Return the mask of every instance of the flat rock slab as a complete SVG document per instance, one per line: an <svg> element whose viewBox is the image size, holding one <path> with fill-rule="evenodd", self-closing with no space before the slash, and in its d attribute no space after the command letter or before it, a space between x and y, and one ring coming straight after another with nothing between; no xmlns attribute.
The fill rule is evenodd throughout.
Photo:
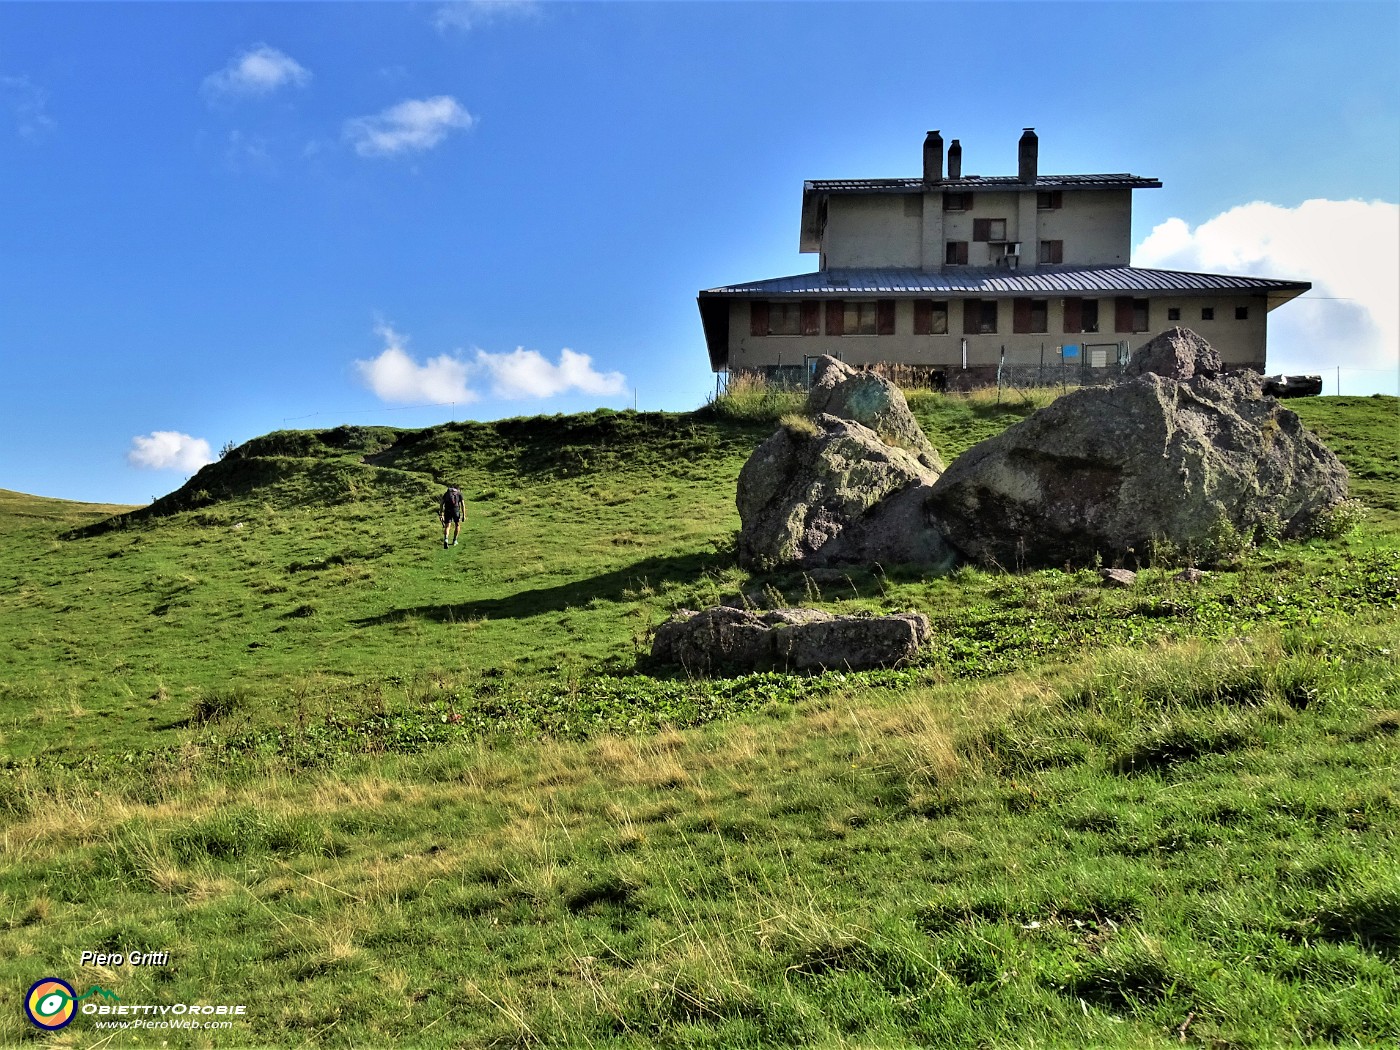
<svg viewBox="0 0 1400 1050"><path fill-rule="evenodd" d="M777 669L804 671L831 669L862 670L899 665L913 658L932 633L927 616L915 613L886 616L837 616L814 609L788 608L764 612L721 606L700 611L682 610L655 630L652 655L657 662L678 665L698 674L737 673Z"/></svg>

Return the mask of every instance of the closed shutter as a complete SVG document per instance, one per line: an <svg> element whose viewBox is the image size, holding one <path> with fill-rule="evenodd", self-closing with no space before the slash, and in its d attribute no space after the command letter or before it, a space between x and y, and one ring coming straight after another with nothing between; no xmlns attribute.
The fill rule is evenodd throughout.
<svg viewBox="0 0 1400 1050"><path fill-rule="evenodd" d="M826 318L825 331L827 336L842 336L844 329L844 300L834 299L826 302Z"/></svg>
<svg viewBox="0 0 1400 1050"><path fill-rule="evenodd" d="M1031 319L1032 309L1032 301L1027 298L1015 298L1013 302L1013 333L1026 334L1032 332L1032 323Z"/></svg>
<svg viewBox="0 0 1400 1050"><path fill-rule="evenodd" d="M801 304L801 317L802 335L807 336L815 336L820 334L820 302L816 300L804 300Z"/></svg>
<svg viewBox="0 0 1400 1050"><path fill-rule="evenodd" d="M769 313L769 303L765 300L753 300L750 306L750 336L767 336L770 330Z"/></svg>
<svg viewBox="0 0 1400 1050"><path fill-rule="evenodd" d="M1116 297L1115 302L1115 331L1121 333L1125 332L1130 333L1134 331L1134 318L1133 299L1129 297Z"/></svg>
<svg viewBox="0 0 1400 1050"><path fill-rule="evenodd" d="M1063 240L1053 240L1048 242L1049 246L1048 259L1047 261L1052 264L1061 264L1063 261Z"/></svg>
<svg viewBox="0 0 1400 1050"><path fill-rule="evenodd" d="M927 300L915 300L914 305L913 334L918 335L932 335L932 302Z"/></svg>
<svg viewBox="0 0 1400 1050"><path fill-rule="evenodd" d="M1063 192L1059 190L1051 191L1051 205L1052 209L1061 209L1063 206Z"/></svg>
<svg viewBox="0 0 1400 1050"><path fill-rule="evenodd" d="M894 300L883 299L877 301L876 331L877 335L894 335L896 323L896 304Z"/></svg>
<svg viewBox="0 0 1400 1050"><path fill-rule="evenodd" d="M973 206L973 201L974 195L970 192L965 192L962 194L963 202L963 206L964 210L970 210Z"/></svg>
<svg viewBox="0 0 1400 1050"><path fill-rule="evenodd" d="M980 331L981 299L964 299L963 304L963 334L968 335L977 335Z"/></svg>
<svg viewBox="0 0 1400 1050"><path fill-rule="evenodd" d="M991 220L986 218L976 218L974 222L973 240L977 242L986 242L990 240L991 236Z"/></svg>
<svg viewBox="0 0 1400 1050"><path fill-rule="evenodd" d="M1079 298L1066 298L1063 302L1064 309L1063 332L1068 333L1078 333L1082 331L1082 306L1083 300Z"/></svg>

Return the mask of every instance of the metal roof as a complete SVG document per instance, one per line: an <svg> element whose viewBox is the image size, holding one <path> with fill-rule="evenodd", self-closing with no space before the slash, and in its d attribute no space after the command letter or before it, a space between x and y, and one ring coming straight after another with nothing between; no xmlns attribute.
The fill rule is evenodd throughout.
<svg viewBox="0 0 1400 1050"><path fill-rule="evenodd" d="M809 180L804 183L804 191L826 193L928 192L946 190L1007 189L1011 190L1036 189L1162 188L1161 180L1125 173L1038 176L1033 182L1022 182L1018 176L966 176L927 184L920 178Z"/></svg>
<svg viewBox="0 0 1400 1050"><path fill-rule="evenodd" d="M1310 289L1311 283L1252 277L1130 267L1039 267L1033 270L958 267L935 271L900 269L837 269L723 286L701 291L700 296L753 297L872 295L900 297L932 294L958 296L1052 294L1082 295L1092 293L1198 293L1245 291L1270 293L1270 309Z"/></svg>

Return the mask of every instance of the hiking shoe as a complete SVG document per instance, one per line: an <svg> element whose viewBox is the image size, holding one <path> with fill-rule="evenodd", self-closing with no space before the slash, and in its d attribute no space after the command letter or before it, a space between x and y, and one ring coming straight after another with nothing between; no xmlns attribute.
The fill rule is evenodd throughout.
<svg viewBox="0 0 1400 1050"><path fill-rule="evenodd" d="M443 545L444 549L448 548L449 547L449 543L445 540L444 539Z"/></svg>

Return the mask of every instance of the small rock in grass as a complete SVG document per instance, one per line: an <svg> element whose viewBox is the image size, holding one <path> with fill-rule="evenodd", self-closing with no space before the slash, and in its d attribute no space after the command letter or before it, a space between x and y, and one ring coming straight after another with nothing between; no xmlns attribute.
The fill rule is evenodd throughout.
<svg viewBox="0 0 1400 1050"><path fill-rule="evenodd" d="M1110 587L1127 588L1134 586L1136 579L1136 573L1130 570L1118 568L1102 568L1099 573L1104 586Z"/></svg>

